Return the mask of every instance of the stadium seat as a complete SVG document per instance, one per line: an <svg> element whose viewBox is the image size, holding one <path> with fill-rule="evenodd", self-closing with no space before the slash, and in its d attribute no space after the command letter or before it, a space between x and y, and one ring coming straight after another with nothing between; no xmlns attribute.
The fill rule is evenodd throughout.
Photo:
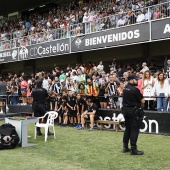
<svg viewBox="0 0 170 170"><path fill-rule="evenodd" d="M39 117L36 119L44 119L47 115L47 119L46 123L40 123L40 121L37 122L35 126L35 134L34 139L36 139L37 133L36 127L37 129L37 127L44 128L45 128L45 142L47 141L48 133L48 129L49 127L53 127L54 138L56 139L54 124L54 120L58 117L58 113L54 111L51 111L47 112L43 117Z"/></svg>

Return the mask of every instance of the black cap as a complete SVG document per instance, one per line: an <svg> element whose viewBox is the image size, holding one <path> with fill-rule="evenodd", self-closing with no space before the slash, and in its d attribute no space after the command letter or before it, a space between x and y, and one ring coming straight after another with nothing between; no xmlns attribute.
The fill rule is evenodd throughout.
<svg viewBox="0 0 170 170"><path fill-rule="evenodd" d="M128 76L128 81L135 79L137 79L138 81L139 77L134 74L132 74Z"/></svg>

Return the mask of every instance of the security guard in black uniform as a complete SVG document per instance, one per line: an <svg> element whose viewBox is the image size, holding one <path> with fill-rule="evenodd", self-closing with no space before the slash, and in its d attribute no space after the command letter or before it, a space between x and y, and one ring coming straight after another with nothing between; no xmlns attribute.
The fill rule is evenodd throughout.
<svg viewBox="0 0 170 170"><path fill-rule="evenodd" d="M140 93L139 89L134 86L137 86L138 84L138 77L134 74L128 76L128 83L125 87L123 91L123 106L122 111L124 115L125 120L125 124L126 128L124 133L123 142L123 151L124 153L132 151L131 152L131 155L142 155L145 153L142 151L138 151L137 149L137 145L136 145L139 133L139 123L137 119L136 118L136 114L135 109L141 107L141 103L145 103L145 101L142 94ZM129 140L130 140L131 148L131 150L128 147Z"/></svg>
<svg viewBox="0 0 170 170"><path fill-rule="evenodd" d="M46 108L45 104L47 97L48 99L48 94L46 89L42 88L42 79L41 81L40 79L36 81L36 89L35 87L32 91L32 94L31 94L33 98L33 104L34 116L36 117L40 117L44 116L46 112ZM37 127L37 135L39 136L43 135L42 134L40 130L40 127ZM48 132L48 135L52 135L52 133Z"/></svg>

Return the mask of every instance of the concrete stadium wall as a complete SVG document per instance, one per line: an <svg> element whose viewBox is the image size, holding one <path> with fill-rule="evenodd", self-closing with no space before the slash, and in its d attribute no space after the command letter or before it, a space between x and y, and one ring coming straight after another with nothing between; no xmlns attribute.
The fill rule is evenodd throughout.
<svg viewBox="0 0 170 170"><path fill-rule="evenodd" d="M17 73L23 70L24 70L24 61L20 61L22 62L15 62L14 64L14 62L2 64L1 72L3 73L3 72L7 73L8 72L12 72Z"/></svg>
<svg viewBox="0 0 170 170"><path fill-rule="evenodd" d="M14 72L18 73L23 71L26 72L33 72L34 70L39 71L46 69L52 69L56 66L65 66L69 64L84 63L88 63L89 61L98 63L100 60L104 61L104 64L108 65L109 61L111 61L113 57L117 57L115 58L121 63L131 64L134 63L134 64L139 63L139 64L145 61L151 60L158 65L163 65L164 60L165 56L170 56L170 50L169 48L170 40L163 40L165 41L160 41L149 43L138 44L119 47L115 47L106 49L98 50L83 52L76 53L56 56L43 58L29 61L25 61L12 63L1 64L1 73L8 72Z"/></svg>
<svg viewBox="0 0 170 170"><path fill-rule="evenodd" d="M170 40L163 40L165 41L161 41L153 42L149 44L149 47L150 51L149 49L150 56L161 56L170 55Z"/></svg>
<svg viewBox="0 0 170 170"><path fill-rule="evenodd" d="M112 59L112 58L116 57L116 59L121 60L123 60L129 58L129 59L134 58L140 58L144 57L144 45L142 44L138 45L128 46L117 47L109 48L108 49L96 50L88 52L82 53L82 59L84 63L88 62L89 60L94 62L97 61L101 61L99 60L106 61L111 61Z"/></svg>
<svg viewBox="0 0 170 170"><path fill-rule="evenodd" d="M77 63L77 60L78 54L74 53L76 54L73 54L61 55L57 56L49 57L35 60L36 64L36 68L40 69L43 68L41 69L46 68L44 69L49 68L54 68L56 66L66 65L69 64L73 64Z"/></svg>

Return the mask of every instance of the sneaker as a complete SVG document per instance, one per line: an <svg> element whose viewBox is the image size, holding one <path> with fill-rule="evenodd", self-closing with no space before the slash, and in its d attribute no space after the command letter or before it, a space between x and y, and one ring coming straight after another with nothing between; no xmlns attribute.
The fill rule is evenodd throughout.
<svg viewBox="0 0 170 170"><path fill-rule="evenodd" d="M76 124L78 125L74 127L78 129L79 128L79 124Z"/></svg>
<svg viewBox="0 0 170 170"><path fill-rule="evenodd" d="M94 131L94 128L90 128L89 131L90 132Z"/></svg>
<svg viewBox="0 0 170 170"><path fill-rule="evenodd" d="M84 130L84 127L81 127L81 126L77 129L80 130Z"/></svg>
<svg viewBox="0 0 170 170"><path fill-rule="evenodd" d="M82 126L80 123L78 128L81 128Z"/></svg>

